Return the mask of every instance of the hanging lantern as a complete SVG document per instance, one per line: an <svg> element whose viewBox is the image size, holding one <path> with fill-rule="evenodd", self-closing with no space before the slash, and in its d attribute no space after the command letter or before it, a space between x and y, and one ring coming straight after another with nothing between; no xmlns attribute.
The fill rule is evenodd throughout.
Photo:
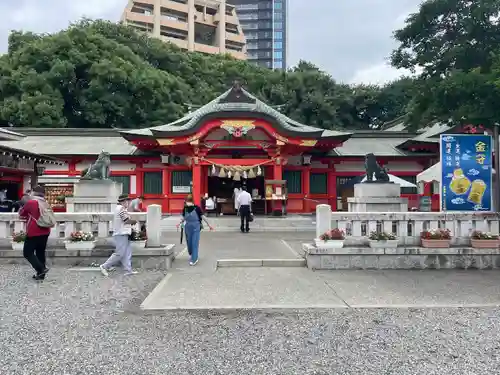
<svg viewBox="0 0 500 375"><path fill-rule="evenodd" d="M220 178L224 178L226 177L226 173L224 169L225 168L221 168L219 174L218 178L219 177Z"/></svg>
<svg viewBox="0 0 500 375"><path fill-rule="evenodd" d="M215 165L212 165L211 171L212 175L216 175L217 171L216 173L216 169Z"/></svg>
<svg viewBox="0 0 500 375"><path fill-rule="evenodd" d="M250 169L249 173L248 174L248 178L254 178L256 177L253 169Z"/></svg>
<svg viewBox="0 0 500 375"><path fill-rule="evenodd" d="M232 178L236 181L240 181L241 180L241 176L239 172L237 170L234 175L234 178Z"/></svg>
<svg viewBox="0 0 500 375"><path fill-rule="evenodd" d="M233 177L232 176L232 173L229 169L227 176L229 178Z"/></svg>
<svg viewBox="0 0 500 375"><path fill-rule="evenodd" d="M257 169L257 175L260 176L261 176L262 172L260 166L258 166Z"/></svg>
<svg viewBox="0 0 500 375"><path fill-rule="evenodd" d="M245 179L249 178L248 177L247 171L243 171L243 178Z"/></svg>

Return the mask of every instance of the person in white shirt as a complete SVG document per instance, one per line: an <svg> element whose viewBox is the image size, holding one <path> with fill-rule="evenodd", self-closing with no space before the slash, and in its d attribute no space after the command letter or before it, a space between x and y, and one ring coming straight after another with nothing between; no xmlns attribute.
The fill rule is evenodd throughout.
<svg viewBox="0 0 500 375"><path fill-rule="evenodd" d="M108 270L118 263L121 263L126 275L136 274L137 272L133 271L131 264L132 253L130 237L132 233L132 226L136 225L137 221L131 219L127 210L130 200L128 195L120 195L118 199L118 203L114 210L113 225L113 238L115 245L115 251L104 264L100 265L100 270L103 275L108 277Z"/></svg>
<svg viewBox="0 0 500 375"><path fill-rule="evenodd" d="M238 196L237 201L237 206L241 221L241 225L240 229L242 233L248 233L250 229L249 226L250 218L252 214L251 203L252 203L252 199L251 195L247 192L245 186Z"/></svg>

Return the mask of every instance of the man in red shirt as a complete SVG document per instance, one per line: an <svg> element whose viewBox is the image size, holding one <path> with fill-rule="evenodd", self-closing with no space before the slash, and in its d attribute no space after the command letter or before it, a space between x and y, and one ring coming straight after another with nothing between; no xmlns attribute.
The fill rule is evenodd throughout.
<svg viewBox="0 0 500 375"><path fill-rule="evenodd" d="M45 189L41 186L36 186L32 192L31 199L25 203L19 212L20 218L26 220L26 239L24 243L23 255L29 262L36 272L36 274L32 277L36 280L43 280L48 270L46 266L46 248L47 242L51 229L46 227L40 227L37 222L41 215L40 205L48 205L44 198L45 194Z"/></svg>

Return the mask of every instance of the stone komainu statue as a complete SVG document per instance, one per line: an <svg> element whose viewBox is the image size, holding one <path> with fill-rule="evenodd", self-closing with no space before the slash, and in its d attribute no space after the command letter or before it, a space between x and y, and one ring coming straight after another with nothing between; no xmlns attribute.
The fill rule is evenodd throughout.
<svg viewBox="0 0 500 375"><path fill-rule="evenodd" d="M390 182L390 180L386 169L380 166L376 160L374 153L370 153L365 155L366 182L374 182L374 177L377 182Z"/></svg>
<svg viewBox="0 0 500 375"><path fill-rule="evenodd" d="M90 180L104 180L109 179L110 174L110 170L111 158L109 153L102 151L99 155L96 161L83 171L82 170L82 175L81 179Z"/></svg>

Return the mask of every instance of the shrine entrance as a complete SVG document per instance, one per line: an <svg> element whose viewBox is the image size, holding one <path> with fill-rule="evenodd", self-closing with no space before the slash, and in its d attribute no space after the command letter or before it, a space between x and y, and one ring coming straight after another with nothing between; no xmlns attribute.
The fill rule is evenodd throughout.
<svg viewBox="0 0 500 375"><path fill-rule="evenodd" d="M253 168L237 166L216 166L209 167L207 190L207 194L218 204L218 212L227 215L236 215L237 211L235 199L238 189L244 188L252 195L253 201L253 212L256 214L264 213L265 209L264 205L265 191L264 183L265 179L266 167Z"/></svg>

